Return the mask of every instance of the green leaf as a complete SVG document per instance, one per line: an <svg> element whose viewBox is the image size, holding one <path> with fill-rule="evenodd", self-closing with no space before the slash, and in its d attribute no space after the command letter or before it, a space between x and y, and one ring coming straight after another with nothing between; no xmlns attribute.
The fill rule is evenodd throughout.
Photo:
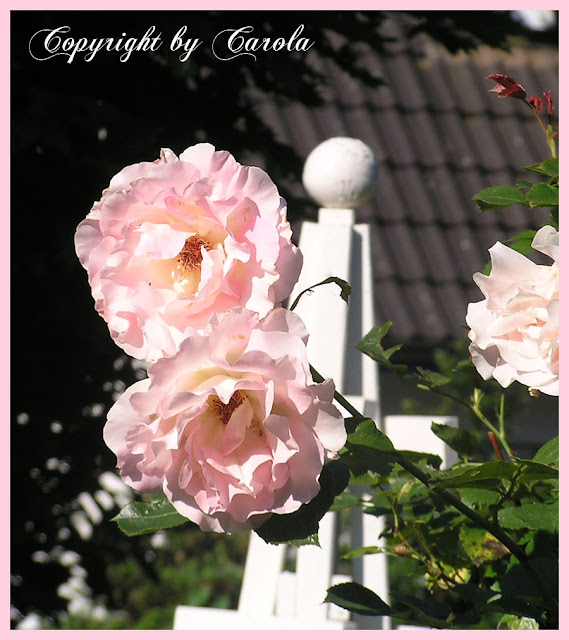
<svg viewBox="0 0 569 640"><path fill-rule="evenodd" d="M455 371L461 371L469 369L472 369L474 365L471 358L466 358L456 363L452 370Z"/></svg>
<svg viewBox="0 0 569 640"><path fill-rule="evenodd" d="M536 233L536 230L528 230L517 234L511 238L505 241L505 242L509 247L523 255L529 254L533 249L531 245Z"/></svg>
<svg viewBox="0 0 569 640"><path fill-rule="evenodd" d="M535 502L527 502L519 506L504 507L498 514L498 519L501 526L507 529L515 529L545 530L553 533L558 530L558 503L546 504Z"/></svg>
<svg viewBox="0 0 569 640"><path fill-rule="evenodd" d="M527 482L538 480L557 480L559 477L559 473L558 469L552 466L525 460L516 460L516 464L520 466L521 470L520 481Z"/></svg>
<svg viewBox="0 0 569 640"><path fill-rule="evenodd" d="M297 548L303 546L315 546L320 547L319 539L318 534L315 534L303 539L288 540L287 545L293 546Z"/></svg>
<svg viewBox="0 0 569 640"><path fill-rule="evenodd" d="M358 583L354 582L348 582L334 585L328 589L324 602L332 603L354 613L362 615L375 616L390 615L391 609L377 594Z"/></svg>
<svg viewBox="0 0 569 640"><path fill-rule="evenodd" d="M378 430L373 420L367 419L361 422L353 433L348 435L349 456L341 458L348 464L355 475L361 475L366 471L370 471L384 475L388 475L392 470L395 460L395 451L393 445L387 436Z"/></svg>
<svg viewBox="0 0 569 640"><path fill-rule="evenodd" d="M518 204L527 205L526 195L520 189L510 186L495 186L484 189L473 196L473 199L478 205L482 211L498 209Z"/></svg>
<svg viewBox="0 0 569 640"><path fill-rule="evenodd" d="M484 488L501 486L503 480L511 478L516 471L516 466L507 462L498 460L490 462L473 465L469 465L466 469L464 467L452 468L445 472L446 477L438 482L437 486L446 488L455 487L473 487Z"/></svg>
<svg viewBox="0 0 569 640"><path fill-rule="evenodd" d="M532 460L537 463L546 465L550 465L558 469L559 466L559 437L554 437L542 446L535 455Z"/></svg>
<svg viewBox="0 0 569 640"><path fill-rule="evenodd" d="M407 450L398 450L398 453L401 454L404 458L413 463L416 464L422 461L426 461L427 464L435 469L439 469L442 462L441 457L435 454L430 453L426 452L419 452Z"/></svg>
<svg viewBox="0 0 569 640"><path fill-rule="evenodd" d="M300 292L293 303L290 307L291 312L295 309L301 297L305 294L312 291L316 287L332 283L337 284L340 288L340 296L347 304L352 291L351 286L345 280L332 276Z"/></svg>
<svg viewBox="0 0 569 640"><path fill-rule="evenodd" d="M165 496L159 496L154 498L151 502L133 502L126 505L112 520L117 523L122 532L129 536L135 536L153 532L189 523L189 520L176 511L174 507Z"/></svg>
<svg viewBox="0 0 569 640"><path fill-rule="evenodd" d="M433 598L423 601L413 596L392 592L391 594L393 612L392 617L428 626L439 628L448 628L452 626L447 620L451 612L449 605L445 602L441 602Z"/></svg>
<svg viewBox="0 0 569 640"><path fill-rule="evenodd" d="M334 503L330 509L330 511L338 511L343 509L356 507L361 505L361 499L354 495L348 492L343 492L335 497Z"/></svg>
<svg viewBox="0 0 569 640"><path fill-rule="evenodd" d="M502 494L498 491L488 489L484 489L463 487L458 490L462 499L467 505L477 505L481 506L486 505L492 505L496 504L501 500Z"/></svg>
<svg viewBox="0 0 569 640"><path fill-rule="evenodd" d="M347 487L350 479L350 474L349 467L344 463L338 460L333 460L326 465L326 467L332 474L334 496L340 495Z"/></svg>
<svg viewBox="0 0 569 640"><path fill-rule="evenodd" d="M351 444L358 445L378 450L383 452L390 451L394 451L394 446L387 436L378 429L374 421L370 419L366 419L358 425L356 429L353 433L348 435L348 440Z"/></svg>
<svg viewBox="0 0 569 640"><path fill-rule="evenodd" d="M527 196L528 203L531 208L546 207L555 207L559 205L559 191L558 187L544 183L537 183L528 191Z"/></svg>
<svg viewBox="0 0 569 640"><path fill-rule="evenodd" d="M541 606L543 602L543 596L533 577L524 566L518 563L513 563L504 575L500 579L500 586L504 601L508 599L508 607L503 613L516 613L520 615L529 615L533 617L537 617L532 610L531 604ZM530 559L536 571L540 574L543 581L549 586L555 597L559 582L559 559L555 557L532 556ZM527 606L516 610L512 605L516 599L521 603L530 605L529 610Z"/></svg>
<svg viewBox="0 0 569 640"><path fill-rule="evenodd" d="M505 614L500 619L497 625L497 630L539 630L539 624L532 618L524 617L520 617L510 614Z"/></svg>
<svg viewBox="0 0 569 640"><path fill-rule="evenodd" d="M254 531L266 542L276 544L287 542L292 540L299 541L318 534L319 522L334 502L336 488L333 472L325 464L319 478L321 488L318 494L308 503L303 505L295 512L288 514L274 514Z"/></svg>
<svg viewBox="0 0 569 640"><path fill-rule="evenodd" d="M518 180L517 180L515 184L516 188L521 189L528 189L535 184L527 180L520 179Z"/></svg>
<svg viewBox="0 0 569 640"><path fill-rule="evenodd" d="M548 158L546 161L532 165L523 167L525 170L542 175L546 175L553 178L559 178L559 162L558 158Z"/></svg>
<svg viewBox="0 0 569 640"><path fill-rule="evenodd" d="M407 365L397 365L390 362L390 358L395 352L401 348L401 345L397 345L385 350L382 345L381 342L387 333L393 322L388 322L383 325L372 328L354 347L380 364L400 375L407 372Z"/></svg>
<svg viewBox="0 0 569 640"><path fill-rule="evenodd" d="M382 553L382 549L376 546L368 546L365 547L353 549L342 555L342 559L347 560L355 558L362 557L366 555L371 555L375 554Z"/></svg>
<svg viewBox="0 0 569 640"><path fill-rule="evenodd" d="M344 424L347 434L350 434L354 432L359 424L362 422L361 418L349 416L344 419Z"/></svg>
<svg viewBox="0 0 569 640"><path fill-rule="evenodd" d="M438 373L430 370L427 370L419 366L417 368L418 374L415 374L421 381L424 384L429 388L435 388L449 384L453 380L447 376Z"/></svg>
<svg viewBox="0 0 569 640"><path fill-rule="evenodd" d="M433 422L431 425L431 430L436 436L442 440L461 456L470 457L478 450L478 441L475 435L471 432L464 429L457 428L446 425Z"/></svg>
<svg viewBox="0 0 569 640"><path fill-rule="evenodd" d="M462 527L459 534L459 539L466 553L475 566L479 566L485 563L488 563L503 557L509 553L508 549L491 534L482 529L467 527Z"/></svg>

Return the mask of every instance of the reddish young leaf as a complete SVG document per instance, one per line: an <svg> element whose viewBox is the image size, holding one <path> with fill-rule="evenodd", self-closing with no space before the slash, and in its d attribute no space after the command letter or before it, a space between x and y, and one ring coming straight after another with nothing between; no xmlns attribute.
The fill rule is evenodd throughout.
<svg viewBox="0 0 569 640"><path fill-rule="evenodd" d="M494 88L490 89L490 92L494 92L498 94L498 97L504 98L505 97L511 97L525 100L527 94L525 90L517 81L510 77L502 74L493 74L487 77L497 82L497 84Z"/></svg>
<svg viewBox="0 0 569 640"><path fill-rule="evenodd" d="M548 92L544 92L545 100L546 98L547 108L547 114L550 118L553 113L554 108L553 105L553 101L550 95L550 91L546 91Z"/></svg>
<svg viewBox="0 0 569 640"><path fill-rule="evenodd" d="M544 104L542 100L537 96L533 96L527 100L528 103L534 110L539 112L543 108Z"/></svg>

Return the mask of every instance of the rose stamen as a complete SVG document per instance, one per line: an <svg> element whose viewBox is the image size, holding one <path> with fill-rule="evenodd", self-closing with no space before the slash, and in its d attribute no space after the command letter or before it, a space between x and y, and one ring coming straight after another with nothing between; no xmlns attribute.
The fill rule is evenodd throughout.
<svg viewBox="0 0 569 640"><path fill-rule="evenodd" d="M202 257L201 248L208 245L207 241L197 235L187 238L181 252L177 255L178 269L184 271L194 271L201 268Z"/></svg>
<svg viewBox="0 0 569 640"><path fill-rule="evenodd" d="M243 396L239 391L235 391L226 405L217 397L214 398L211 403L213 411L221 420L226 425L229 421L235 409L243 403Z"/></svg>
<svg viewBox="0 0 569 640"><path fill-rule="evenodd" d="M263 428L261 423L258 419L254 417L249 425L248 424L247 430L258 436L262 436L263 434Z"/></svg>

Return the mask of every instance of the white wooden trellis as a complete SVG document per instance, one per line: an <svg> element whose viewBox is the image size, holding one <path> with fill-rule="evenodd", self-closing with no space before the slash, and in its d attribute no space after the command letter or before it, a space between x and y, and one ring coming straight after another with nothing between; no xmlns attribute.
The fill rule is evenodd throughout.
<svg viewBox="0 0 569 640"><path fill-rule="evenodd" d="M342 278L352 285L349 307L341 298L336 284L318 287L300 299L296 311L305 323L309 332L308 354L311 364L325 377L333 378L337 389L360 411L381 426L378 371L376 364L352 347L374 326L372 259L368 224L355 224L355 209L373 196L377 183L377 165L372 150L360 140L341 137L327 140L315 148L308 157L303 171L303 182L307 191L320 205L318 222L303 222L299 244L305 258L299 281L291 296L291 301L303 290L331 276ZM320 522L319 536L320 548L306 545L297 549L296 572L283 571L287 545L268 545L257 534L251 534L237 611L177 606L173 629L296 629L313 630L356 629L390 629L390 618L349 615L346 611L330 604L323 604L327 589L334 583L353 580L365 585L389 602L387 557L383 554L368 555L352 560L352 576L336 575L338 514L330 511ZM440 455L445 465L452 464L454 452L432 434L430 427L432 420L457 426L455 417L401 416L386 416L382 426L397 448L431 452ZM378 538L383 528L383 518L364 514L361 509L352 509L351 547L378 545Z"/></svg>

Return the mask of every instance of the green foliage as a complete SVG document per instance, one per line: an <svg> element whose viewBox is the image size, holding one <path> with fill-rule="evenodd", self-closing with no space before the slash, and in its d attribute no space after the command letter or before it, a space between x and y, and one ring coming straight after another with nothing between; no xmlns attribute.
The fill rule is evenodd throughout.
<svg viewBox="0 0 569 640"><path fill-rule="evenodd" d="M540 175L549 176L553 181L558 181L559 175L559 161L557 157L549 158L543 162L524 167L527 171L535 173Z"/></svg>
<svg viewBox="0 0 569 640"><path fill-rule="evenodd" d="M498 629L513 630L538 630L539 626L535 620L531 618L521 617L509 614L505 614L500 620L497 626Z"/></svg>
<svg viewBox="0 0 569 640"><path fill-rule="evenodd" d="M381 343L382 339L386 336L392 322L387 322L380 327L375 327L366 334L354 347L380 364L398 374L405 374L408 368L404 365L399 365L391 363L391 356L399 350L402 345L397 345L385 350Z"/></svg>
<svg viewBox="0 0 569 640"><path fill-rule="evenodd" d="M188 523L188 519L181 515L176 510L164 495L150 496L148 502L133 502L126 505L112 520L116 522L122 531L129 536L133 536L145 534L177 526Z"/></svg>
<svg viewBox="0 0 569 640"><path fill-rule="evenodd" d="M106 570L110 591L109 596L115 606L124 612L122 629L171 629L175 608L178 604L219 608L237 608L249 533L239 532L229 536L220 536L200 531L194 524L188 527L168 530L165 534L166 544L158 548L152 547L147 537L147 553L152 555L152 575L148 575L148 567L135 556L129 553L119 560L108 564Z"/></svg>
<svg viewBox="0 0 569 640"><path fill-rule="evenodd" d="M530 188L527 193L527 201L530 208L547 207L557 207L559 204L559 191L558 187L544 183L537 183Z"/></svg>
<svg viewBox="0 0 569 640"><path fill-rule="evenodd" d="M494 186L483 189L474 195L473 199L482 211L496 210L515 205L521 205L531 208L553 208L551 222L558 229L559 183L559 163L558 158L552 157L543 162L524 167L528 172L549 178L548 182L533 183L526 180L518 180L515 186ZM511 247L519 251L518 246L523 249L519 252L529 253L524 242L515 244Z"/></svg>
<svg viewBox="0 0 569 640"><path fill-rule="evenodd" d="M477 451L479 446L478 438L472 433L464 429L458 429L445 424L440 424L433 422L431 426L433 433L447 444L462 457L467 459L474 455Z"/></svg>
<svg viewBox="0 0 569 640"><path fill-rule="evenodd" d="M355 613L372 616L387 615L391 613L391 608L384 602L372 591L357 583L352 582L348 583L343 583L332 586L328 591L325 602L329 602Z"/></svg>
<svg viewBox="0 0 569 640"><path fill-rule="evenodd" d="M419 367L411 374L405 366L392 365L391 358L398 348L387 350L381 346L391 323L371 330L356 347L411 384L442 396L440 413L449 413L457 404L467 409L472 421L472 428L455 429L447 425L432 423L432 431L459 454L462 461L445 470L428 455L395 450L390 440L379 432L373 422L357 417L350 419L348 441L342 459L350 468L353 478L364 477L371 481L371 497L363 505L366 513L385 517L387 523L378 545L352 549L343 555L348 558L383 552L404 563L406 573L401 585L408 587L411 577L415 585L413 594L395 590L391 593L389 609L360 585L351 584L332 587L328 600L353 611L365 611L369 615L390 615L397 621L440 628L494 628L498 625L534 624L541 628L556 628L556 589L559 449L557 437L543 445L531 460L519 459L512 455L506 459L481 459L481 436L492 430L506 454L504 391L495 384L482 382L458 345L453 353L438 351L437 356L438 372ZM358 497L347 493L337 499L336 508L341 509L363 504ZM512 240L531 243L533 231ZM526 396L513 400L512 405L522 406L526 401ZM487 439L485 457L495 454Z"/></svg>
<svg viewBox="0 0 569 640"><path fill-rule="evenodd" d="M473 198L482 211L494 210L518 204L527 205L527 199L522 190L516 187L506 186L495 186L486 188L477 193Z"/></svg>
<svg viewBox="0 0 569 640"><path fill-rule="evenodd" d="M542 446L533 458L533 462L551 466L555 468L559 468L559 438L555 437Z"/></svg>
<svg viewBox="0 0 569 640"><path fill-rule="evenodd" d="M529 254L533 249L531 244L535 236L536 232L535 230L529 230L518 233L510 239L504 241L504 244L507 244L511 249L515 250L523 255Z"/></svg>

